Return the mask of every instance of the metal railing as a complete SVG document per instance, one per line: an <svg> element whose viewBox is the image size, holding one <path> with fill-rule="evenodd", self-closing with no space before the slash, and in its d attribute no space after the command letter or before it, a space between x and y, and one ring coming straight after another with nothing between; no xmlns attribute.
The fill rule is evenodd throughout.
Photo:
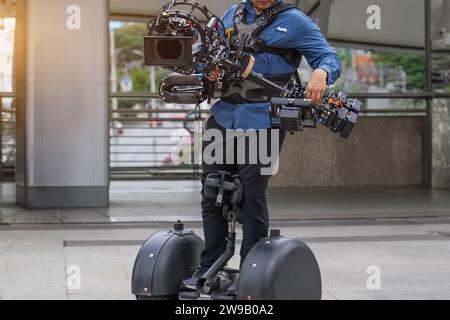
<svg viewBox="0 0 450 320"><path fill-rule="evenodd" d="M16 112L14 105L15 93L0 93L0 181L8 180L9 181L14 179L15 171L16 139L15 131L16 119Z"/></svg>
<svg viewBox="0 0 450 320"><path fill-rule="evenodd" d="M111 101L118 99L114 107L110 108L110 176L112 180L189 179L198 179L200 174L200 166L194 163L194 141L193 124L195 120L203 121L209 112L205 110L199 110L193 113L193 106L186 107L171 105L163 105L157 95L139 94L114 94L110 95ZM185 161L186 153L190 153L188 157L190 161Z"/></svg>
<svg viewBox="0 0 450 320"><path fill-rule="evenodd" d="M141 100L134 108L119 108L110 110L110 171L112 180L167 179L195 179L199 177L200 171L199 165L193 164L178 164L173 162L172 155L182 147L193 148L193 134L183 128L187 125L191 125L195 117L192 105L184 108L176 107L162 107L162 103L158 108L149 107L149 101L159 101L160 97L155 94L139 93L131 94L112 94L110 98L127 101L132 100ZM14 106L15 93L0 93L0 104L1 108L0 119L0 180L14 180L15 170L16 136L15 137L16 113ZM426 116L426 109L381 109L379 110L365 110L362 115L403 115ZM352 94L351 96L360 98L407 99L422 99L427 98L428 94L390 94L382 95ZM205 118L209 112L201 109L201 119Z"/></svg>
<svg viewBox="0 0 450 320"><path fill-rule="evenodd" d="M171 157L177 147L186 146L193 151L193 134L184 129L188 117L187 125L196 117L193 113L194 108L192 105L184 107L175 105L167 105L163 104L159 95L146 93L115 93L110 95L111 102L116 98L116 107L110 108L110 175L112 180L186 179L197 179L200 174L200 166L193 164L177 164L172 161ZM406 116L426 116L426 108L393 108L385 109L364 110L363 116L395 115ZM424 98L425 94L391 94L381 95L353 94L350 96L359 98L406 99L416 99L420 100ZM209 112L201 109L200 114L202 121ZM131 102L126 107L122 106L126 101Z"/></svg>

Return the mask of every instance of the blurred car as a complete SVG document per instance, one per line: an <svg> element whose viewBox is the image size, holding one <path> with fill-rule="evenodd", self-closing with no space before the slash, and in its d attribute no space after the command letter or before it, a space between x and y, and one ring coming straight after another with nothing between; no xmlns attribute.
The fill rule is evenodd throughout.
<svg viewBox="0 0 450 320"><path fill-rule="evenodd" d="M149 121L148 124L151 127L162 127L163 125L163 121L162 119L158 119L158 120Z"/></svg>
<svg viewBox="0 0 450 320"><path fill-rule="evenodd" d="M122 135L124 132L123 126L122 122L115 121L110 129L110 136L115 136Z"/></svg>

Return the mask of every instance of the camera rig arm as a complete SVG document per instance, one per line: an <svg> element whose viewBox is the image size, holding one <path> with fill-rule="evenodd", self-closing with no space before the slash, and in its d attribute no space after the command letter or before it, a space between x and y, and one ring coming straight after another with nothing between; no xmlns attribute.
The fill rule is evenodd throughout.
<svg viewBox="0 0 450 320"><path fill-rule="evenodd" d="M359 117L361 111L362 103L356 99L349 99L345 92L332 93L323 99L321 103L317 105L312 103L311 99L305 99L306 88L295 84L282 87L267 79L261 74L251 71L255 59L252 57L247 60L250 65L244 66L234 65L234 69L239 68L241 77L245 79L256 83L266 89L279 95L270 99L271 106L270 111L271 122L273 126L279 127L291 133L302 131L306 128L316 128L318 123L325 126L335 133L339 133L341 137L348 138L353 130ZM233 62L224 59L223 64L229 68L233 69Z"/></svg>

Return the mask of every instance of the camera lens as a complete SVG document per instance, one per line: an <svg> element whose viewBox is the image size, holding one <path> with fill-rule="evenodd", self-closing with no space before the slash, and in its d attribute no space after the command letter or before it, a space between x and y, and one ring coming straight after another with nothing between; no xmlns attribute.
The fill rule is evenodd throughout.
<svg viewBox="0 0 450 320"><path fill-rule="evenodd" d="M181 42L178 40L169 40L165 39L163 40L159 40L157 46L157 52L160 57L160 58L170 60L179 59L182 54L183 48Z"/></svg>

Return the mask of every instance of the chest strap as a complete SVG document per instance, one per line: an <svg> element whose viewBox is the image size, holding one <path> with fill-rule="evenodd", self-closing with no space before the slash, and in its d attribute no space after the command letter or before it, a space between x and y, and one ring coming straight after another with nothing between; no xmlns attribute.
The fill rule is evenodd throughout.
<svg viewBox="0 0 450 320"><path fill-rule="evenodd" d="M266 45L264 41L258 38L261 32L263 31L272 24L280 13L293 9L299 10L296 6L282 2L264 11L256 20L254 29L246 40L244 44L241 43L240 46L247 51L256 53L263 52L281 56L289 64L297 68L300 66L302 56L298 50L273 47L273 46ZM234 23L235 37L239 36L239 26L247 19L247 11L245 8L245 2L242 2L236 9Z"/></svg>

